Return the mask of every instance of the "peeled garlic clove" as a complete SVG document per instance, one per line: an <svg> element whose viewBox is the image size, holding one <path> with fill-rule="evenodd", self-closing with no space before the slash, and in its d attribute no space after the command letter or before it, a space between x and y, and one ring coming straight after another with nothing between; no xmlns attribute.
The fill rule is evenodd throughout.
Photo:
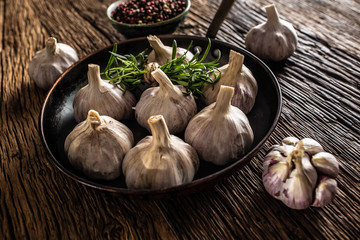
<svg viewBox="0 0 360 240"><path fill-rule="evenodd" d="M57 43L56 38L51 37L47 39L45 48L37 52L36 53L30 62L28 70L30 78L34 80L37 86L45 90L50 89L58 77L68 68L79 59L77 53L73 48L68 45L61 43Z"/></svg>
<svg viewBox="0 0 360 240"><path fill-rule="evenodd" d="M244 57L243 55L232 50L231 49L229 57L229 63L219 69L221 72L221 77L219 81L214 85L205 85L203 92L205 98L204 100L207 106L208 105L216 101L216 99L222 85L233 87L235 88L233 99L232 97L231 104L236 107L237 107L241 110L246 114L250 112L254 105L256 97L258 90L257 82L253 76L250 70L244 65L243 66Z"/></svg>
<svg viewBox="0 0 360 240"><path fill-rule="evenodd" d="M196 151L188 144L181 139L169 133L164 118L160 115L149 117L148 122L150 126L152 135L144 138L133 148L125 156L122 167L126 182L127 187L133 189L161 189L175 186L191 182L199 166L199 160Z"/></svg>
<svg viewBox="0 0 360 240"><path fill-rule="evenodd" d="M74 112L74 116L75 120L79 122L85 120L87 116L88 111L91 109L95 110L99 112L99 114L109 116L118 120L124 120L129 118L132 116L133 108L136 103L136 98L132 93L128 91L124 92L124 90L119 87L114 85L107 81L101 79L100 74L100 69L99 65L93 64L88 64L88 84L79 90L75 96L73 103Z"/></svg>
<svg viewBox="0 0 360 240"><path fill-rule="evenodd" d="M267 21L252 28L247 34L245 40L245 44L246 48L262 59L269 59L275 61L280 61L285 59L291 56L294 52L296 48L297 44L297 35L295 30L292 25L288 22L280 19L276 8L274 4L272 4L265 7L266 12L267 16Z"/></svg>
<svg viewBox="0 0 360 240"><path fill-rule="evenodd" d="M322 146L316 141L313 139L309 138L305 138L301 140L304 146L304 149L308 154L313 155L319 152L320 152L324 151Z"/></svg>
<svg viewBox="0 0 360 240"><path fill-rule="evenodd" d="M315 168L311 165L309 156L301 149L295 149L292 154L291 159L295 166L295 169L291 173L289 178L285 182L281 191L281 200L289 207L295 209L304 209L308 207L312 204L313 200L313 186L315 186L317 178L317 174Z"/></svg>
<svg viewBox="0 0 360 240"><path fill-rule="evenodd" d="M231 100L234 92L234 88L222 85L216 102L206 107L191 119L185 131L185 141L194 147L197 151L200 157L205 161L211 162L217 165L223 165L227 163L235 161L249 150L253 142L253 132L249 122L245 114L239 109L231 105Z"/></svg>
<svg viewBox="0 0 360 240"><path fill-rule="evenodd" d="M314 155L313 155L311 160L316 169L320 172L334 178L338 175L339 171L339 166L338 162L335 157L331 154L327 152L320 152Z"/></svg>
<svg viewBox="0 0 360 240"><path fill-rule="evenodd" d="M161 69L158 69L151 73L159 84L159 87L153 87L148 89L143 92L138 103L136 104L135 111L135 116L138 123L143 127L151 131L147 121L151 116L162 114L167 124L167 126L171 134L175 134L183 131L192 117L196 114L197 110L196 103L192 95L183 95L184 87L173 85L171 81Z"/></svg>
<svg viewBox="0 0 360 240"><path fill-rule="evenodd" d="M165 46L160 39L156 36L151 35L147 37L147 38L150 44L150 45L153 49L150 53L148 57L148 61L149 63L153 62L157 62L160 65L164 65L166 62L171 61L172 57L172 47L168 46ZM181 56L185 54L186 52L186 60L190 61L193 57L194 55L186 49L178 47L177 49L176 58Z"/></svg>
<svg viewBox="0 0 360 240"><path fill-rule="evenodd" d="M326 176L321 176L319 182L318 186L316 189L315 196L315 200L312 206L319 207L325 206L326 205L330 203L335 197L337 190L337 183L335 179L330 178Z"/></svg>
<svg viewBox="0 0 360 240"><path fill-rule="evenodd" d="M108 116L100 116L95 110L90 110L88 113L87 119L76 126L66 138L64 146L64 149L71 165L75 168L81 171L86 175L94 179L113 180L121 175L121 165L126 152L130 150L134 142L134 138L132 132L123 124Z"/></svg>

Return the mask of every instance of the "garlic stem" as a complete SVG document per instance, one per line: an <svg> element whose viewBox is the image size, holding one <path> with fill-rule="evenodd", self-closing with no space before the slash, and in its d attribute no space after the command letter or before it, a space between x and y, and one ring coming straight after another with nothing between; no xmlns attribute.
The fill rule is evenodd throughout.
<svg viewBox="0 0 360 240"><path fill-rule="evenodd" d="M57 52L57 42L56 38L52 37L49 37L47 40L46 45L46 49L49 54L55 55Z"/></svg>
<svg viewBox="0 0 360 240"><path fill-rule="evenodd" d="M152 142L154 147L168 147L170 142L170 134L168 128L164 119L162 115L154 115L156 116L152 116L148 119L148 123L150 127L153 139Z"/></svg>
<svg viewBox="0 0 360 240"><path fill-rule="evenodd" d="M164 45L160 39L156 36L151 35L147 37L148 40L150 45L154 50L156 55L161 55L159 56L165 55L165 57L168 53L165 46Z"/></svg>
<svg viewBox="0 0 360 240"><path fill-rule="evenodd" d="M101 82L100 69L99 65L95 64L89 64L88 67L88 72L87 77L88 75L88 81L89 87L90 89L95 88L101 90L100 85L101 87Z"/></svg>
<svg viewBox="0 0 360 240"><path fill-rule="evenodd" d="M160 89L163 89L167 91L165 92L169 92L171 93L175 91L175 88L172 82L171 81L164 72L160 69L157 69L151 73L152 77L159 83Z"/></svg>
<svg viewBox="0 0 360 240"><path fill-rule="evenodd" d="M221 85L217 98L214 110L215 116L222 116L229 111L231 104L231 100L233 96L234 92L234 88L229 86Z"/></svg>
<svg viewBox="0 0 360 240"><path fill-rule="evenodd" d="M241 73L244 60L244 55L241 54L235 51L231 50L229 56L229 64L228 71L231 72L240 74Z"/></svg>
<svg viewBox="0 0 360 240"><path fill-rule="evenodd" d="M90 123L92 128L95 129L95 128L103 123L103 119L100 116L98 112L94 110L90 110L88 113L88 118L87 118Z"/></svg>
<svg viewBox="0 0 360 240"><path fill-rule="evenodd" d="M272 5L268 5L264 7L266 12L267 18L267 22L270 23L274 23L272 24L279 23L280 21L279 16L276 8L274 4L270 4Z"/></svg>

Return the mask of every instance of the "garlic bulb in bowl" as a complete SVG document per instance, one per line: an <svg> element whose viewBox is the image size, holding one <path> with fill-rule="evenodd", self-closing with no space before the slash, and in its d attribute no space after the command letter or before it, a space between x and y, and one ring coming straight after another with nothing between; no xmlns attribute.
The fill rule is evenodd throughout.
<svg viewBox="0 0 360 240"><path fill-rule="evenodd" d="M136 103L136 98L132 93L128 91L124 92L120 87L116 86L109 82L101 79L100 74L100 69L99 65L93 64L88 64L88 84L79 90L75 96L73 103L74 113L74 117L77 122L85 120L90 109L97 110L99 114L109 116L118 120L124 120L130 118L132 115L133 110L132 109Z"/></svg>
<svg viewBox="0 0 360 240"><path fill-rule="evenodd" d="M265 7L267 18L266 22L256 26L249 31L246 36L245 40L245 44L246 48L259 57L263 59L269 59L275 61L280 61L285 59L291 56L294 52L296 48L297 44L297 35L295 30L291 23L280 19L276 8L274 4L272 4Z"/></svg>
<svg viewBox="0 0 360 240"><path fill-rule="evenodd" d="M234 95L231 101L232 105L239 108L241 110L246 114L250 112L253 107L255 103L256 96L258 91L258 87L257 82L252 73L243 63L244 61L244 56L236 51L231 50L229 57L229 63L219 68L219 71L221 71L221 77L219 81L214 85L205 85L203 92L205 98L204 100L207 106L208 105L216 101L219 92L222 84L223 85L234 87Z"/></svg>
<svg viewBox="0 0 360 240"><path fill-rule="evenodd" d="M188 144L176 136L170 134L167 128L164 118L160 115L149 117L148 122L151 129L152 136L148 136L144 138L133 148L126 154L122 165L123 173L125 177L127 187L131 189L161 189L175 186L191 182L199 167L199 160L196 151Z"/></svg>
<svg viewBox="0 0 360 240"><path fill-rule="evenodd" d="M216 165L224 165L230 162L236 161L239 157L245 154L250 148L253 142L254 137L253 132L247 117L240 109L231 105L231 100L234 93L234 88L227 86L221 86L216 102L206 107L193 117L189 123L185 131L185 141L195 148L198 153L200 158L206 161L214 163Z"/></svg>
<svg viewBox="0 0 360 240"><path fill-rule="evenodd" d="M167 126L171 134L175 134L184 130L192 117L196 114L197 110L196 103L192 95L184 95L182 91L185 91L182 86L173 85L169 78L167 76L160 68L152 72L152 75L159 84L159 87L155 87L149 88L143 92L135 108L135 116L138 123L143 127L151 131L147 121L151 116L162 114L167 124Z"/></svg>
<svg viewBox="0 0 360 240"><path fill-rule="evenodd" d="M121 167L124 156L130 150L134 143L134 139L133 134L130 129L123 124L108 116L100 116L98 112L90 109L86 120L78 124L70 133L66 138L64 146L65 153L68 157L70 164L75 168L81 171L86 175L94 179L113 180L121 175Z"/></svg>
<svg viewBox="0 0 360 240"><path fill-rule="evenodd" d="M36 53L29 64L28 70L30 78L34 80L37 86L45 90L49 90L52 86L58 77L68 68L79 59L77 53L73 48L66 44L61 43L57 43L56 38L51 37L47 39L45 48L36 52Z"/></svg>

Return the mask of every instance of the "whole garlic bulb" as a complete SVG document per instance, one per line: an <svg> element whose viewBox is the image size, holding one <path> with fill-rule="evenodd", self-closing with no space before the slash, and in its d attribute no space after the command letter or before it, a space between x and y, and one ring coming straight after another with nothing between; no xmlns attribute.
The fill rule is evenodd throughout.
<svg viewBox="0 0 360 240"><path fill-rule="evenodd" d="M267 16L267 21L251 29L246 36L245 40L245 44L246 48L262 59L269 59L275 61L280 61L285 59L291 56L294 52L296 48L297 44L297 35L295 30L291 23L280 19L276 8L274 4L265 7L266 12Z"/></svg>
<svg viewBox="0 0 360 240"><path fill-rule="evenodd" d="M191 119L185 131L185 141L194 147L202 160L211 162L217 165L223 165L236 160L247 152L251 146L254 138L252 129L246 116L240 109L231 105L231 101L234 91L234 87L225 86L221 86L216 102L206 107Z"/></svg>
<svg viewBox="0 0 360 240"><path fill-rule="evenodd" d="M172 47L168 46L165 46L160 39L156 36L151 35L147 37L147 38L150 44L150 45L153 49L150 53L148 57L148 61L149 63L153 62L157 62L160 66L171 60L172 56ZM183 48L177 47L176 57L179 57L186 53L186 60L190 61L193 57L194 55L190 52Z"/></svg>
<svg viewBox="0 0 360 240"><path fill-rule="evenodd" d="M109 116L119 121L130 118L132 114L132 109L136 103L136 98L132 93L128 91L124 91L119 87L107 81L101 79L100 74L100 70L99 65L93 64L88 64L88 84L79 90L75 96L73 103L74 112L74 116L75 120L79 122L85 120L87 116L88 111L91 109L95 110L99 112L99 114Z"/></svg>
<svg viewBox="0 0 360 240"><path fill-rule="evenodd" d="M121 167L124 156L130 150L134 143L134 139L133 134L128 127L112 118L107 116L100 116L98 112L90 109L86 120L78 124L66 138L64 146L65 153L67 154L70 164L75 168L81 171L86 175L94 179L113 180L121 175Z"/></svg>
<svg viewBox="0 0 360 240"><path fill-rule="evenodd" d="M336 159L332 154L325 152L319 143L312 139L306 138L300 140L294 137L289 137L284 139L280 145L275 145L271 147L269 152L265 157L263 164L264 169L262 176L265 189L274 197L282 201L287 206L294 209L304 209L313 206L321 207L332 201L335 196L337 183L335 179L339 171L339 165Z"/></svg>
<svg viewBox="0 0 360 240"><path fill-rule="evenodd" d="M47 39L45 48L36 52L34 56L29 64L28 70L30 78L34 80L37 86L45 90L49 90L52 86L58 77L68 68L79 59L77 53L73 48L68 45L61 43L57 43L56 38L51 37Z"/></svg>
<svg viewBox="0 0 360 240"><path fill-rule="evenodd" d="M196 103L192 95L184 95L182 91L185 91L182 86L173 85L169 78L167 76L160 68L152 72L152 75L159 84L159 87L155 87L149 88L143 92L135 108L135 116L138 123L143 127L150 130L147 120L152 116L161 114L165 119L169 130L171 134L175 134L184 130L192 117L196 114L197 110Z"/></svg>
<svg viewBox="0 0 360 240"><path fill-rule="evenodd" d="M126 154L122 165L123 173L125 177L127 187L134 189L160 189L175 186L182 184L191 182L199 166L199 160L196 151L188 144L181 139L169 133L164 119L160 114L149 118L148 122L151 129L152 136L148 136L144 138L133 148Z"/></svg>
<svg viewBox="0 0 360 240"><path fill-rule="evenodd" d="M230 86L235 88L235 92L231 102L232 105L239 108L241 110L246 114L250 112L254 105L258 89L257 81L253 76L250 70L244 65L243 66L244 56L236 51L231 50L229 57L229 63L218 69L222 72L220 80L213 86L211 85L205 85L203 92L205 99L206 106L216 101L219 92L222 85Z"/></svg>

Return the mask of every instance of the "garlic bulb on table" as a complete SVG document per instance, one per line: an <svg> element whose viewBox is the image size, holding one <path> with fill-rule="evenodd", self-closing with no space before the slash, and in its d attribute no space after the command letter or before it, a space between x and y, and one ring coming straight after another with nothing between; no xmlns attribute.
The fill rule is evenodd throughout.
<svg viewBox="0 0 360 240"><path fill-rule="evenodd" d="M77 53L73 48L68 45L61 43L57 43L56 38L51 37L47 39L45 48L36 52L29 65L28 71L30 78L34 80L37 86L45 90L49 90L52 86L58 77L68 68L79 59Z"/></svg>
<svg viewBox="0 0 360 240"><path fill-rule="evenodd" d="M148 136L144 138L133 148L126 154L122 165L123 173L125 177L127 187L133 189L159 189L171 187L191 182L199 166L199 160L196 151L188 144L181 139L169 133L164 118L160 115L149 117L148 122L151 129L152 136Z"/></svg>
<svg viewBox="0 0 360 240"><path fill-rule="evenodd" d="M157 62L160 66L171 60L172 56L172 47L170 46L165 46L160 39L156 36L151 35L147 37L148 40L150 45L153 49L150 53L148 57L148 61L149 63L153 62ZM179 57L186 53L186 60L189 60L188 61L192 59L194 55L190 52L183 48L177 47L176 57Z"/></svg>
<svg viewBox="0 0 360 240"><path fill-rule="evenodd" d="M245 44L246 48L259 57L263 59L269 59L275 61L280 61L285 59L291 56L294 52L296 48L297 44L297 35L295 30L291 23L280 19L276 8L274 4L265 7L266 12L267 16L267 21L251 29L247 34L245 40Z"/></svg>
<svg viewBox="0 0 360 240"><path fill-rule="evenodd" d="M150 130L147 120L152 116L162 114L167 124L168 128L171 134L175 134L184 130L192 117L196 114L197 110L196 103L192 95L184 95L182 91L185 91L182 86L173 85L169 78L167 76L160 68L152 72L152 75L159 84L159 87L155 87L149 88L143 92L135 108L135 116L138 123L143 127Z"/></svg>
<svg viewBox="0 0 360 240"><path fill-rule="evenodd" d="M339 171L339 165L336 159L332 154L325 152L319 143L312 139L306 138L300 140L294 137L289 137L284 139L280 145L275 145L271 147L269 152L265 157L263 164L264 169L262 176L265 189L274 197L280 200L288 207L296 209L304 209L311 206L315 206L320 207L325 205L332 201L335 196L337 183L335 179Z"/></svg>
<svg viewBox="0 0 360 240"><path fill-rule="evenodd" d="M254 138L252 129L246 116L240 109L231 105L231 101L234 91L234 87L225 86L221 86L216 102L206 107L191 119L185 131L185 141L195 148L201 158L205 161L211 162L217 165L223 165L236 160L250 149Z"/></svg>
<svg viewBox="0 0 360 240"><path fill-rule="evenodd" d="M73 103L74 112L74 116L75 120L79 122L85 120L87 116L88 111L91 109L98 111L102 115L110 116L120 121L131 117L133 111L132 109L136 103L136 98L132 93L128 91L124 92L120 87L113 84L107 81L101 79L100 74L100 69L98 65L94 64L88 64L88 84L79 90L75 96Z"/></svg>
<svg viewBox="0 0 360 240"><path fill-rule="evenodd" d="M130 150L134 143L134 139L133 134L129 128L123 124L112 118L107 116L100 116L98 112L91 110L88 113L87 119L76 126L66 138L64 146L65 153L67 154L70 164L75 168L81 171L86 175L94 179L113 180L121 175L121 167L124 156Z"/></svg>
<svg viewBox="0 0 360 240"><path fill-rule="evenodd" d="M251 72L243 63L244 59L243 55L235 51L231 50L229 57L229 63L219 68L222 74L220 79L214 86L210 85L206 85L204 88L203 93L205 97L204 102L208 105L216 101L221 85L224 85L234 87L235 89L234 95L231 102L232 105L237 107L241 110L246 114L250 112L254 105L258 89L257 81L253 76Z"/></svg>

